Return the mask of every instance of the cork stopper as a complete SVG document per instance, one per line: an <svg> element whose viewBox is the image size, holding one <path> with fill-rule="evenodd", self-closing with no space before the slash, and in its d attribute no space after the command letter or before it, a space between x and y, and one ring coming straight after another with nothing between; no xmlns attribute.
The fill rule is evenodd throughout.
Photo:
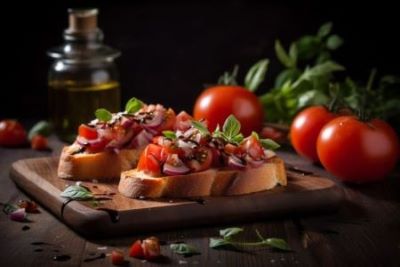
<svg viewBox="0 0 400 267"><path fill-rule="evenodd" d="M97 21L98 9L93 8L91 9L70 9L68 10L69 14L69 28L66 30L71 33L88 32L92 32L96 30L97 28Z"/></svg>

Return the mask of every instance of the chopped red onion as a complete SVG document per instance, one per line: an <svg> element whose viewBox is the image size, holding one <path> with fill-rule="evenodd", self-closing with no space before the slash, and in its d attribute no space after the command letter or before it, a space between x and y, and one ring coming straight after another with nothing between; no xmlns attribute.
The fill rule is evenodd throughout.
<svg viewBox="0 0 400 267"><path fill-rule="evenodd" d="M230 167L234 169L242 169L246 167L245 165L240 158L239 158L234 155L230 155L228 158L228 163L226 164Z"/></svg>
<svg viewBox="0 0 400 267"><path fill-rule="evenodd" d="M16 210L9 214L9 218L14 221L22 222L26 220L26 215L25 208L20 208Z"/></svg>
<svg viewBox="0 0 400 267"><path fill-rule="evenodd" d="M191 170L182 162L181 163L176 165L177 166L167 163L166 162L163 166L163 173L167 174L168 175L182 175L187 173Z"/></svg>

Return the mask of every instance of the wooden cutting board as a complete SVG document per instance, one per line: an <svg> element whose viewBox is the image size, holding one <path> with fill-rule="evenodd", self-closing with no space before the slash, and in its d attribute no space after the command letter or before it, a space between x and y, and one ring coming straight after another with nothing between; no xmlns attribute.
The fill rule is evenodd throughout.
<svg viewBox="0 0 400 267"><path fill-rule="evenodd" d="M240 196L220 197L207 197L199 199L179 199L150 200L130 199L119 194L115 184L109 184L83 183L95 194L106 194L99 196L105 198L96 209L91 203L83 201L72 201L67 203L65 198L60 197L60 193L64 190L66 186L75 183L58 178L56 173L58 158L37 158L17 161L12 166L10 174L13 180L25 191L64 222L81 234L88 236L108 236L149 231L186 227L197 225L232 223L242 221L246 221L281 215L331 209L339 206L343 196L342 190L329 179L298 171L288 171L288 187L278 187L272 190Z"/></svg>

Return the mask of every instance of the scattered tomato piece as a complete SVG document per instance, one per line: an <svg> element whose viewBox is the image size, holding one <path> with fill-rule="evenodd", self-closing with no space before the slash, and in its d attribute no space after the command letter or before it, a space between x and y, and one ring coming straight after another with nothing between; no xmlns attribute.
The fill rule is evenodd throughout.
<svg viewBox="0 0 400 267"><path fill-rule="evenodd" d="M111 256L111 258L112 264L117 265L121 265L125 263L125 261L124 257L123 252L117 250L113 250Z"/></svg>
<svg viewBox="0 0 400 267"><path fill-rule="evenodd" d="M27 213L39 213L38 207L36 203L32 201L28 200L19 200L17 205L21 208L24 208Z"/></svg>
<svg viewBox="0 0 400 267"><path fill-rule="evenodd" d="M41 135L37 135L33 137L31 141L31 148L37 150L44 150L48 149L48 142L47 138Z"/></svg>
<svg viewBox="0 0 400 267"><path fill-rule="evenodd" d="M140 259L142 259L144 258L144 254L142 246L142 244L141 240L136 240L132 245L129 252L129 256L132 257Z"/></svg>
<svg viewBox="0 0 400 267"><path fill-rule="evenodd" d="M144 255L144 259L149 260L153 260L159 257L160 255L160 246L159 239L155 237L150 237L148 238L143 240L142 245Z"/></svg>

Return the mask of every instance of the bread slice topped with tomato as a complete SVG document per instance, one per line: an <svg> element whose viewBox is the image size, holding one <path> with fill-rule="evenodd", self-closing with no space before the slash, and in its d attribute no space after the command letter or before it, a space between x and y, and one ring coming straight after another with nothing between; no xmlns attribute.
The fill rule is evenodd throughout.
<svg viewBox="0 0 400 267"><path fill-rule="evenodd" d="M118 188L120 193L131 198L160 198L164 197L181 198L204 196L225 196L246 194L270 189L278 185L286 186L287 182L283 160L278 157L274 151L279 145L268 139L262 139L254 132L245 139L240 132L240 122L232 115L225 121L222 131L218 128L211 134L205 123L191 120L191 124L178 125L178 131L163 131L164 135L153 138L153 142L146 147L141 155L136 169L122 172Z"/></svg>
<svg viewBox="0 0 400 267"><path fill-rule="evenodd" d="M135 98L131 98L126 105L125 111L113 114L104 109L98 109L95 114L97 118L89 123L80 125L77 138L72 145L64 147L61 154L58 169L58 177L66 179L79 180L118 181L121 172L136 167L139 157L145 146L150 143L154 136L160 135L165 130L173 130L177 119L181 120L185 118L185 112L176 116L174 111L161 105L147 105Z"/></svg>

